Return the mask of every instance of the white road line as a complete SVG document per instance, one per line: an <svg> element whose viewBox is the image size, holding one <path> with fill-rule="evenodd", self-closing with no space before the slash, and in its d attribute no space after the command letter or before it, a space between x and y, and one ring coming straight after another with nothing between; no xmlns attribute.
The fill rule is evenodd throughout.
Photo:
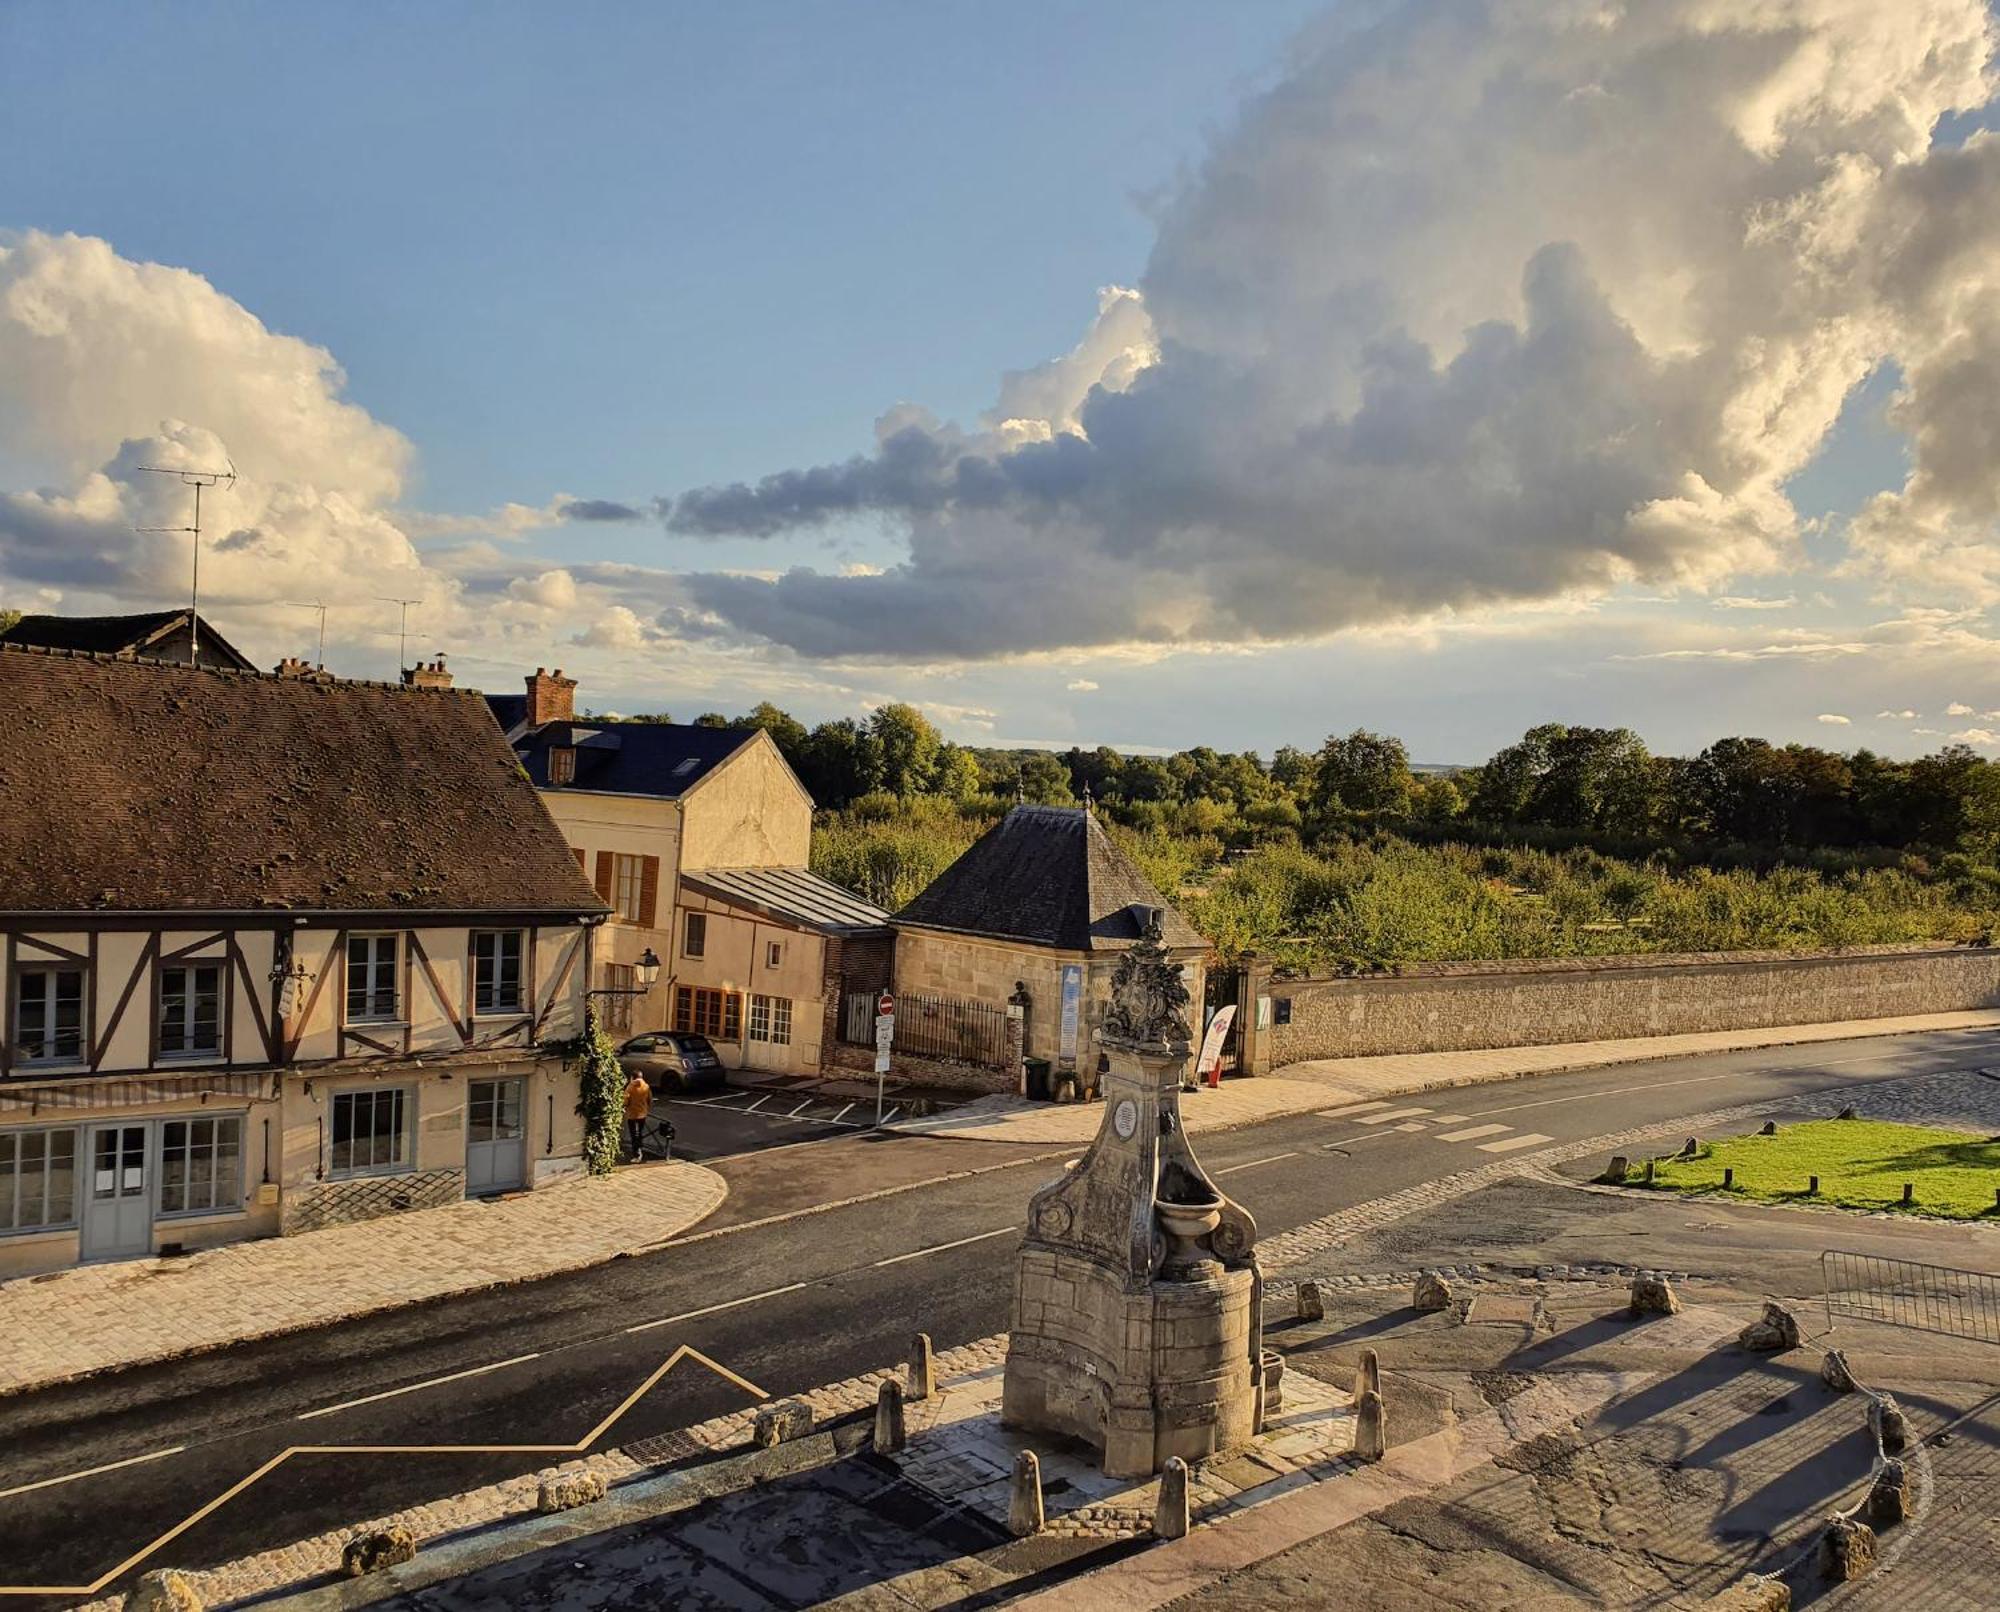
<svg viewBox="0 0 2000 1612"><path fill-rule="evenodd" d="M856 1105L852 1101L843 1106L832 1118L828 1123L837 1124L842 1122L846 1114Z"/></svg>
<svg viewBox="0 0 2000 1612"><path fill-rule="evenodd" d="M959 1248L1001 1236L1017 1234L1018 1228L1010 1226L974 1236L897 1255L874 1262L877 1268L904 1262L935 1253Z"/></svg>
<svg viewBox="0 0 2000 1612"><path fill-rule="evenodd" d="M1425 1122L1419 1121L1413 1121L1396 1125L1393 1130L1398 1133L1422 1133L1426 1130Z"/></svg>
<svg viewBox="0 0 2000 1612"><path fill-rule="evenodd" d="M1295 1150L1209 1172L1213 1175L1220 1176L1254 1168L1270 1163L1299 1156Z"/></svg>
<svg viewBox="0 0 2000 1612"><path fill-rule="evenodd" d="M808 1283L798 1282L793 1284L628 1327L624 1331L628 1335L710 1315L804 1288Z"/></svg>
<svg viewBox="0 0 2000 1612"><path fill-rule="evenodd" d="M1372 1101L1356 1103L1314 1112L1316 1118L1346 1117L1391 1106L1387 1100Z"/></svg>
<svg viewBox="0 0 2000 1612"><path fill-rule="evenodd" d="M900 1106L891 1106L879 1123L885 1125L897 1117L901 1111Z"/></svg>
<svg viewBox="0 0 2000 1612"><path fill-rule="evenodd" d="M1512 1127L1497 1123L1477 1126L1439 1135L1436 1139L1446 1142L1462 1142L1482 1137L1493 1136L1508 1131Z"/></svg>
<svg viewBox="0 0 2000 1612"><path fill-rule="evenodd" d="M798 1108L792 1111L785 1118L789 1119L797 1117L813 1104L813 1099L808 1098L800 1104Z"/></svg>
<svg viewBox="0 0 2000 1612"><path fill-rule="evenodd" d="M474 1377L540 1358L537 1352L441 1376L395 1389L351 1400L300 1414L295 1419L302 1421L315 1419L346 1410L398 1397L432 1387Z"/></svg>
<svg viewBox="0 0 2000 1612"><path fill-rule="evenodd" d="M1482 1151L1501 1153L1553 1142L1554 1138L1538 1133L1528 1133L1500 1140L1475 1145Z"/></svg>
<svg viewBox="0 0 2000 1612"><path fill-rule="evenodd" d="M61 1476L37 1481L0 1490L0 1499L61 1485L69 1482L166 1458L184 1451L187 1446L177 1445L146 1454L88 1468Z"/></svg>
<svg viewBox="0 0 2000 1612"><path fill-rule="evenodd" d="M1398 1133L1392 1131L1372 1131L1364 1133L1359 1133L1319 1145L1322 1151L1329 1151L1369 1140L1384 1139Z"/></svg>
<svg viewBox="0 0 2000 1612"><path fill-rule="evenodd" d="M1405 1108L1393 1109L1388 1112L1357 1116L1355 1122L1372 1125L1377 1125L1411 1118L1431 1112L1427 1107L1414 1106Z"/></svg>
<svg viewBox="0 0 2000 1612"><path fill-rule="evenodd" d="M1453 1114L1441 1114L1433 1116L1431 1123L1437 1125L1443 1125L1463 1123L1472 1116Z"/></svg>
<svg viewBox="0 0 2000 1612"><path fill-rule="evenodd" d="M759 1097L744 1108L743 1112L747 1113L756 1111L765 1102L769 1100L769 1093Z"/></svg>

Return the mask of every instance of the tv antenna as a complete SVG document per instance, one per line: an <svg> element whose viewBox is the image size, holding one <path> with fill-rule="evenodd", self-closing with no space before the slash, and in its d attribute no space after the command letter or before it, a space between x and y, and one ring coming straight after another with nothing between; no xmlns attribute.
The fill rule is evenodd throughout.
<svg viewBox="0 0 2000 1612"><path fill-rule="evenodd" d="M413 605L421 605L425 601L420 598L402 598L390 596L375 596L383 602L397 603L400 607L398 668L396 681L401 682L407 659L407 611Z"/></svg>
<svg viewBox="0 0 2000 1612"><path fill-rule="evenodd" d="M289 603L295 608L315 609L318 613L318 655L315 663L318 668L324 670L324 651L328 605L323 601L293 601Z"/></svg>
<svg viewBox="0 0 2000 1612"><path fill-rule="evenodd" d="M137 528L142 533L177 533L191 535L193 542L190 617L191 663L199 665L199 566L202 492L205 488L233 484L238 476L231 461L227 469L220 471L148 466L138 467L141 472L175 476L194 491L193 524L185 527Z"/></svg>

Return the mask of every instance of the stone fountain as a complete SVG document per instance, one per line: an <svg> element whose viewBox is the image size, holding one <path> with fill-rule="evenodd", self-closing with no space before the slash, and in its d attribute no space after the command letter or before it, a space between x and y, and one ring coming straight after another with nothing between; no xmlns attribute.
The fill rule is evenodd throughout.
<svg viewBox="0 0 2000 1612"><path fill-rule="evenodd" d="M1114 972L1111 1005L1097 1039L1108 1060L1101 1130L1075 1169L1035 1193L1018 1260L1002 1409L1005 1426L1076 1437L1099 1449L1108 1476L1149 1477L1175 1455L1191 1462L1250 1441L1261 1426L1261 1283L1252 1217L1218 1189L1195 1158L1182 1127L1179 1098L1190 1053L1187 988L1163 945L1157 910Z"/></svg>

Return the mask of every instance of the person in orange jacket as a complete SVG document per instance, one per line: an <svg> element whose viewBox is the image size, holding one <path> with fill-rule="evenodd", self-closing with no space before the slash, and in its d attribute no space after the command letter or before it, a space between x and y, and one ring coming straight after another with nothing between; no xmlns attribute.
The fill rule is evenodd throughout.
<svg viewBox="0 0 2000 1612"><path fill-rule="evenodd" d="M634 1072L625 1087L623 1103L631 1160L636 1162L640 1159L644 1125L652 1106L652 1092L650 1086L641 1074Z"/></svg>

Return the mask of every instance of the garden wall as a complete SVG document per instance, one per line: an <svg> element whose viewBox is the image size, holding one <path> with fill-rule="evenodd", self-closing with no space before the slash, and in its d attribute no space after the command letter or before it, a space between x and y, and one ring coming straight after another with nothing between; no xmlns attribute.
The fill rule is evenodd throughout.
<svg viewBox="0 0 2000 1612"><path fill-rule="evenodd" d="M1398 975L1361 978L1275 978L1254 964L1247 997L1271 999L1268 1026L1255 1035L1254 1073L1267 1073L1291 1063L1316 1058L1564 1043L2000 1008L2000 947L1864 948L1824 953L1643 955L1555 961L1412 965Z"/></svg>

